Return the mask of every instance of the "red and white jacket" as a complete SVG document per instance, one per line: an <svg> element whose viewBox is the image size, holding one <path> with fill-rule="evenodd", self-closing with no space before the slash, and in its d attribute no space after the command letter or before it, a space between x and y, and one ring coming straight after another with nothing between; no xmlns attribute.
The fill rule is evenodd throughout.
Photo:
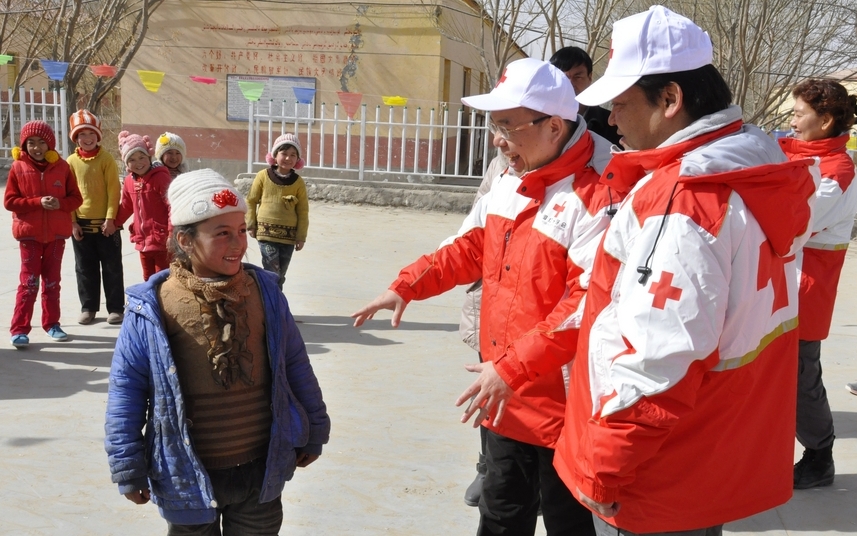
<svg viewBox="0 0 857 536"><path fill-rule="evenodd" d="M565 426L557 445L554 465L569 489L600 502L620 502L620 512L607 523L638 533L692 530L729 522L784 503L791 497L797 363L797 269L795 255L808 237L815 186L808 168L811 160L788 162L775 142L755 127L742 125L740 108L734 106L696 121L653 150L615 153L601 180L621 190L631 190L611 222L596 257L586 301L577 356L572 366ZM647 267L651 276L640 280Z"/></svg>
<svg viewBox="0 0 857 536"><path fill-rule="evenodd" d="M857 210L857 188L851 187L855 176L855 165L845 150L849 136L845 134L837 137L805 142L794 138L779 139L780 146L790 160L814 157L821 159L818 167L821 177L821 183L817 191L812 227L813 234L798 256L800 271L799 331L801 340L814 341L826 339L829 333L838 284Z"/></svg>
<svg viewBox="0 0 857 536"><path fill-rule="evenodd" d="M483 279L483 294L480 318L480 344L483 360L493 362L499 374L514 391L500 425L492 427L493 415L483 425L506 437L530 444L553 448L563 424L566 390L562 368L574 357L583 299L598 242L609 220L610 194L591 165L605 156L594 151L595 143L581 121L564 152L552 163L518 177L503 173L496 179L490 191L477 202L456 236L450 237L433 254L424 256L403 270L390 288L407 301L425 299L442 293L456 286ZM618 194L613 192L612 201L618 203Z"/></svg>

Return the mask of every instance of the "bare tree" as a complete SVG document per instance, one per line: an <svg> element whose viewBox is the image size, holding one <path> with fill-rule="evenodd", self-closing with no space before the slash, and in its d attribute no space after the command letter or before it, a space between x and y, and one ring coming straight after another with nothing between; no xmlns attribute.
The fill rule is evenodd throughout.
<svg viewBox="0 0 857 536"><path fill-rule="evenodd" d="M120 82L128 65L144 39L150 15L162 4L163 0L104 0L97 2L82 0L67 0L47 3L36 0L0 0L5 9L0 14L0 50L15 50L18 62L18 71L14 84L15 90L35 74L32 67L39 57L70 63L63 83L73 104L79 103L97 114L104 97ZM119 69L115 77L104 78L85 75L92 64L106 64Z"/></svg>
<svg viewBox="0 0 857 536"><path fill-rule="evenodd" d="M745 120L767 128L775 127L783 120L778 111L796 83L808 77L824 77L856 67L853 52L857 46L857 7L852 0L662 0L663 5L692 19L710 34L714 48L714 65L720 70L733 92L734 102L743 108ZM648 8L652 3L645 0L575 0L576 9L570 11L570 18L560 22L563 28L583 27L586 31L586 48L601 71L606 66L613 21Z"/></svg>
<svg viewBox="0 0 857 536"><path fill-rule="evenodd" d="M539 41L545 33L541 12L536 9L534 0L495 0L475 1L458 4L458 7L432 0L415 0L416 4L422 7L429 16L440 34L448 39L471 46L478 55L485 73L491 85L498 79L509 61L535 42Z"/></svg>

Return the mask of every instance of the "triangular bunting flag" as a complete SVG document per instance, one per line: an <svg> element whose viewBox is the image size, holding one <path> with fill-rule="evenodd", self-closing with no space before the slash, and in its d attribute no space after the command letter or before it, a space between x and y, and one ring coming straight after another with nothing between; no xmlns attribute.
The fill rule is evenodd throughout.
<svg viewBox="0 0 857 536"><path fill-rule="evenodd" d="M13 57L13 56L5 54L0 54L0 65L5 65L12 61Z"/></svg>
<svg viewBox="0 0 857 536"><path fill-rule="evenodd" d="M314 96L316 92L316 88L311 88L293 87L293 89L296 99L299 104L311 104Z"/></svg>
<svg viewBox="0 0 857 536"><path fill-rule="evenodd" d="M189 78L193 81L198 83L207 84L215 84L218 80L215 78L204 77L198 76L190 76Z"/></svg>
<svg viewBox="0 0 857 536"><path fill-rule="evenodd" d="M400 96L382 96L382 99L385 105L392 106L406 106L408 99Z"/></svg>
<svg viewBox="0 0 857 536"><path fill-rule="evenodd" d="M90 70L95 76L102 77L114 77L117 73L118 70L117 67L105 64L100 65L94 65L90 66Z"/></svg>
<svg viewBox="0 0 857 536"><path fill-rule="evenodd" d="M265 82L239 80L238 83L244 97L249 101L258 101L260 98L262 93L265 88Z"/></svg>
<svg viewBox="0 0 857 536"><path fill-rule="evenodd" d="M58 81L62 81L65 77L69 66L69 62L45 60L40 60L43 69L44 69L50 80Z"/></svg>
<svg viewBox="0 0 857 536"><path fill-rule="evenodd" d="M146 89L152 92L157 92L161 86L165 73L160 71L154 71L138 70L137 72L140 79Z"/></svg>
<svg viewBox="0 0 857 536"><path fill-rule="evenodd" d="M337 92L337 93L349 119L353 119L362 101L362 93L344 92Z"/></svg>

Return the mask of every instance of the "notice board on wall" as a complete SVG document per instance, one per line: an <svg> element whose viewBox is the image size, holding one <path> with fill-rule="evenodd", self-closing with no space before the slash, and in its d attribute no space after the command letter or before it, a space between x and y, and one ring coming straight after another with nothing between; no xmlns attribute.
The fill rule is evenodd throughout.
<svg viewBox="0 0 857 536"><path fill-rule="evenodd" d="M242 75L227 75L227 120L248 122L249 118L249 108L248 103L239 86L239 81L265 82L265 87L257 104L258 113L267 114L269 103L272 116L296 118L300 121L310 121L314 119L314 101L310 104L298 104L293 87L316 90L317 79L312 77L268 76Z"/></svg>

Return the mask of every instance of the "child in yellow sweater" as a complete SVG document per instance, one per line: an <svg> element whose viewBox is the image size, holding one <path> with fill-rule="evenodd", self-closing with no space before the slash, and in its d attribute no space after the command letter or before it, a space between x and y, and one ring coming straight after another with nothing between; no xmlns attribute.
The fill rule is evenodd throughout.
<svg viewBox="0 0 857 536"><path fill-rule="evenodd" d="M77 145L76 151L66 159L77 179L78 186L83 198L83 203L73 214L73 241L78 292L81 305L80 324L88 324L92 322L100 308L101 299L100 288L103 281L108 324L122 324L125 300L121 240L120 233L115 224L120 201L121 187L118 167L113 157L101 147L102 132L100 119L87 110L79 110L70 116L70 137Z"/></svg>
<svg viewBox="0 0 857 536"><path fill-rule="evenodd" d="M308 228L308 199L304 180L295 172L303 167L300 142L295 134L285 133L276 139L266 159L270 167L259 172L255 178L246 201L248 206L246 223L248 234L258 240L264 268L279 275L278 283L281 290L293 252L301 250L305 244Z"/></svg>

